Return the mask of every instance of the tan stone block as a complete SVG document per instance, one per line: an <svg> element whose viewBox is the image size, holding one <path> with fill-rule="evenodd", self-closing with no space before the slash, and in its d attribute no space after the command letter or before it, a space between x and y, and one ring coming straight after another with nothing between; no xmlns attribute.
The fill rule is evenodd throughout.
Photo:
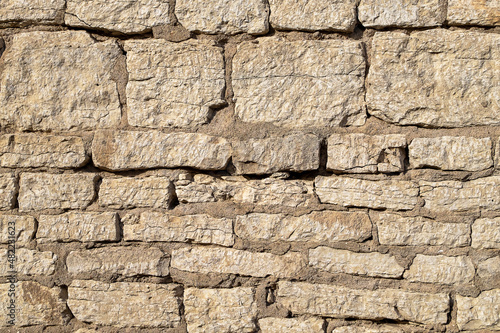
<svg viewBox="0 0 500 333"><path fill-rule="evenodd" d="M35 219L30 216L0 215L0 244L6 244L10 241L15 240L16 247L21 247L25 246L34 238L35 234Z"/></svg>
<svg viewBox="0 0 500 333"><path fill-rule="evenodd" d="M9 174L2 174L0 177L0 210L6 210L14 208L17 192L18 194L17 185L17 180L13 175Z"/></svg>
<svg viewBox="0 0 500 333"><path fill-rule="evenodd" d="M498 278L500 275L500 256L496 256L488 259L479 263L478 265L477 272L478 276L483 279L492 278Z"/></svg>
<svg viewBox="0 0 500 333"><path fill-rule="evenodd" d="M457 324L460 330L474 330L483 329L495 331L500 330L500 313L499 309L500 299L500 289L493 289L486 291L482 291L480 295L476 298L470 297L463 297L459 295L456 296L457 304Z"/></svg>
<svg viewBox="0 0 500 333"><path fill-rule="evenodd" d="M450 25L469 25L492 26L500 26L500 3L496 0L448 0L448 9L447 20Z"/></svg>
<svg viewBox="0 0 500 333"><path fill-rule="evenodd" d="M30 0L29 3L25 3L18 0L3 0L0 10L0 24L14 25L41 24L47 24L61 23L65 4L65 0Z"/></svg>
<svg viewBox="0 0 500 333"><path fill-rule="evenodd" d="M380 325L370 325L350 326L346 326L338 327L332 330L332 333L424 333L429 331L424 329L416 326L404 325L398 325L382 324Z"/></svg>
<svg viewBox="0 0 500 333"><path fill-rule="evenodd" d="M312 318L273 318L269 317L267 318L263 318L259 320L259 326L262 333L324 333L324 328L325 323L324 319L311 317Z"/></svg>
<svg viewBox="0 0 500 333"><path fill-rule="evenodd" d="M444 255L430 256L417 254L408 270L404 273L404 278L414 282L436 283L445 284L462 284L471 282L475 274L475 268L470 258L463 256L452 257L442 256Z"/></svg>
<svg viewBox="0 0 500 333"><path fill-rule="evenodd" d="M485 248L500 249L500 218L482 218L475 221L472 226L472 247L476 248L485 249Z"/></svg>
<svg viewBox="0 0 500 333"><path fill-rule="evenodd" d="M15 271L17 274L31 276L44 276L52 275L55 271L55 265L57 258L55 254L49 251L39 251L22 248L17 248L14 253L9 250L5 249L0 250L0 259L2 264L0 266L0 276L4 277L13 274L10 272Z"/></svg>

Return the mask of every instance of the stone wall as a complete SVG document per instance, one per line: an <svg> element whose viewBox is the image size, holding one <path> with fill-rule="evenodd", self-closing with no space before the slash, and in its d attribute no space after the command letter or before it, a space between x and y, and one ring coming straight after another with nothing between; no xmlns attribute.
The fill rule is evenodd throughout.
<svg viewBox="0 0 500 333"><path fill-rule="evenodd" d="M492 332L500 329L500 1L491 0L1 0L0 9L0 332L168 332L315 332Z"/></svg>

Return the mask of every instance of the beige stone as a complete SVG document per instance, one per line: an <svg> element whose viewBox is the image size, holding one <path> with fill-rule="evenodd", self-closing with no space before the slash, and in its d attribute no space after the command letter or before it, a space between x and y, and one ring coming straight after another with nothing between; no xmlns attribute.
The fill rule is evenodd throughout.
<svg viewBox="0 0 500 333"><path fill-rule="evenodd" d="M190 31L212 34L221 33L231 35L244 32L251 34L264 34L268 32L269 26L268 22L269 10L267 3L263 0L211 0L207 1L199 0L176 0L175 14L181 24Z"/></svg>
<svg viewBox="0 0 500 333"><path fill-rule="evenodd" d="M331 1L311 0L269 0L270 10L271 10L270 19L270 23L275 29L317 31L318 30L337 31L353 31L356 24L356 9L357 1L353 0L335 0Z"/></svg>
<svg viewBox="0 0 500 333"><path fill-rule="evenodd" d="M256 331L257 303L255 297L255 292L254 288L240 287L228 289L207 289L187 288L184 292L184 297L185 315L187 326L188 333L203 333L246 332L248 333Z"/></svg>
<svg viewBox="0 0 500 333"><path fill-rule="evenodd" d="M169 208L170 204L174 198L175 192L173 185L167 177L154 177L138 178L129 177L117 178L104 178L99 189L99 205L105 207L117 209L141 207L150 208Z"/></svg>
<svg viewBox="0 0 500 333"><path fill-rule="evenodd" d="M16 0L2 0L2 5L0 8L0 25L5 24L9 25L16 24L26 25L29 24L48 24L61 23L65 4L65 0L31 0L28 2Z"/></svg>
<svg viewBox="0 0 500 333"><path fill-rule="evenodd" d="M375 291L351 289L346 287L321 284L313 284L301 282L278 281L278 303L286 307L294 314L302 314L319 315L324 317L370 319L374 320L389 319L401 321L410 321L425 324L446 324L449 311L449 296L445 294L435 294L411 292L397 289L380 289Z"/></svg>
<svg viewBox="0 0 500 333"><path fill-rule="evenodd" d="M343 177L333 176L329 177L319 176L315 178L315 191L322 203L328 203L340 205L348 207L355 206L353 207L385 208L399 210L409 210L415 207L417 203L417 198L419 191L418 185L411 181L387 180L374 181Z"/></svg>
<svg viewBox="0 0 500 333"><path fill-rule="evenodd" d="M142 132L136 131L99 131L95 134L92 146L93 160L96 166L107 170L118 171L137 169L165 168L189 167L199 169L212 170L225 169L231 155L231 147L227 139L196 133L174 133L166 134L155 131Z"/></svg>
<svg viewBox="0 0 500 333"><path fill-rule="evenodd" d="M483 249L487 248L496 249L500 249L500 218L482 218L476 220L472 226L472 247L477 248Z"/></svg>
<svg viewBox="0 0 500 333"><path fill-rule="evenodd" d="M343 40L318 40L284 41L274 37L260 39L258 43L252 42L244 42L239 45L233 60L232 85L234 91L235 113L243 122L256 123L269 122L275 125L292 128L311 127L360 126L364 124L366 119L364 92L365 60L363 54L363 48L360 42Z"/></svg>
<svg viewBox="0 0 500 333"><path fill-rule="evenodd" d="M404 135L393 134L389 135L377 135L373 136L362 134L349 134L345 135L333 134L328 139L328 154L327 169L352 173L400 172L404 170L404 164L406 143L406 139Z"/></svg>
<svg viewBox="0 0 500 333"><path fill-rule="evenodd" d="M233 220L225 218L216 218L203 214L196 215L176 216L168 214L156 212L142 212L138 223L132 224L124 224L123 229L123 236L125 241L160 242L188 242L206 244L216 244L226 246L231 246L234 244L233 227Z"/></svg>
<svg viewBox="0 0 500 333"><path fill-rule="evenodd" d="M44 32L39 31L14 34L10 43L2 56L2 71L0 75L0 126L16 128L20 130L39 130L43 131L58 130L66 131L91 130L98 128L108 128L119 124L121 117L121 111L116 83L112 79L112 70L122 53L116 42L112 40L97 42L88 33L81 31Z"/></svg>
<svg viewBox="0 0 500 333"><path fill-rule="evenodd" d="M127 40L123 46L127 53L127 68L129 75L127 86L128 121L131 126L156 128L171 127L190 127L200 125L208 122L212 115L211 108L220 106L224 104L225 72L224 68L223 49L212 42L196 40L191 40L180 43L167 42L162 39Z"/></svg>
<svg viewBox="0 0 500 333"><path fill-rule="evenodd" d="M16 178L10 174L0 174L0 210L5 210L13 208L15 204L17 192L18 192L16 184L17 184Z"/></svg>
<svg viewBox="0 0 500 333"><path fill-rule="evenodd" d="M267 318L263 318L259 320L259 326L262 333L324 333L324 328L325 323L324 319L311 317L312 318L273 318L269 317Z"/></svg>
<svg viewBox="0 0 500 333"><path fill-rule="evenodd" d="M429 332L425 328L421 328L417 326L403 325L398 325L382 324L380 325L371 325L349 326L344 326L333 329L331 333L420 333Z"/></svg>
<svg viewBox="0 0 500 333"><path fill-rule="evenodd" d="M49 251L39 251L22 248L17 248L14 253L7 249L0 250L0 259L2 264L0 266L0 276L4 277L10 275L13 270L19 275L38 276L52 275L55 270L55 263L57 259L56 255ZM16 261L8 261L13 259Z"/></svg>
<svg viewBox="0 0 500 333"><path fill-rule="evenodd" d="M483 291L477 298L469 297L463 297L459 295L456 296L457 302L457 324L460 330L475 330L482 329L496 331L500 331L500 313L499 309L500 299L500 289L492 289L494 290Z"/></svg>
<svg viewBox="0 0 500 333"><path fill-rule="evenodd" d="M448 9L447 20L450 25L469 25L492 26L500 26L500 2L497 0L448 0Z"/></svg>
<svg viewBox="0 0 500 333"><path fill-rule="evenodd" d="M204 274L210 273L234 274L258 277L274 276L280 278L287 277L292 278L298 275L298 272L306 266L306 262L304 256L297 252L290 252L281 256L268 253L259 253L227 248L217 248L196 247L192 248L186 248L176 249L172 251L171 267L179 270Z"/></svg>
<svg viewBox="0 0 500 333"><path fill-rule="evenodd" d="M0 166L9 168L32 167L78 168L86 164L89 159L86 152L83 141L80 137L31 134L7 134L0 137Z"/></svg>
<svg viewBox="0 0 500 333"><path fill-rule="evenodd" d="M393 256L376 252L366 253L358 253L345 250L334 249L329 247L320 246L314 249L310 249L308 253L309 261L309 266L333 273L344 273L349 274L388 278L397 278L402 276L404 269L401 265L399 265Z"/></svg>
<svg viewBox="0 0 500 333"><path fill-rule="evenodd" d="M477 273L479 277L484 279L491 278L496 278L500 277L500 256L496 256L483 261L478 264Z"/></svg>
<svg viewBox="0 0 500 333"><path fill-rule="evenodd" d="M475 268L470 258L463 256L452 257L442 256L444 255L430 256L417 254L408 270L404 273L404 278L414 282L436 283L445 284L462 284L471 282L475 274Z"/></svg>
<svg viewBox="0 0 500 333"><path fill-rule="evenodd" d="M68 289L68 305L72 313L78 320L104 326L109 325L121 327L163 327L167 328L179 326L181 320L179 310L181 299L179 286L175 284L161 284L129 282L106 283L94 281L73 280Z"/></svg>
<svg viewBox="0 0 500 333"><path fill-rule="evenodd" d="M98 176L92 173L64 174L30 173L22 173L20 177L19 187L20 187L18 200L20 211L28 211L48 209L83 209L90 205L96 195L95 186Z"/></svg>
<svg viewBox="0 0 500 333"><path fill-rule="evenodd" d="M116 31L127 34L142 33L150 31L155 26L170 23L169 12L169 0L114 0L110 1L102 0L67 0L66 9L64 20L66 25L76 27L89 28L103 30Z"/></svg>
<svg viewBox="0 0 500 333"><path fill-rule="evenodd" d="M35 219L30 216L0 215L0 244L6 244L12 241L15 241L16 247L21 247L25 246L34 238L35 234Z"/></svg>
<svg viewBox="0 0 500 333"><path fill-rule="evenodd" d="M370 114L389 122L401 125L416 125L438 127L459 127L481 125L498 125L500 121L500 106L498 102L499 86L496 80L500 74L498 64L500 57L500 35L471 31L454 31L442 29L411 32L410 36L401 32L384 32L376 33L373 39L370 71L367 78L367 89L366 100Z"/></svg>
<svg viewBox="0 0 500 333"><path fill-rule="evenodd" d="M408 148L410 165L413 168L418 168L431 167L446 170L480 171L492 167L493 163L491 151L492 147L492 142L490 138L454 137L448 136L433 138L414 138Z"/></svg>
<svg viewBox="0 0 500 333"><path fill-rule="evenodd" d="M41 215L38 219L38 227L36 237L38 243L57 242L69 242L73 241L88 242L120 241L120 234L118 216L116 213L106 212L102 213L80 212L69 212L61 215Z"/></svg>
<svg viewBox="0 0 500 333"><path fill-rule="evenodd" d="M310 134L305 134L296 133L283 137L275 137L264 139L253 139L242 141L237 141L232 143L233 151L232 161L238 174L270 174L280 171L290 171L297 172L315 170L319 168L320 162L320 144L319 139L316 135Z"/></svg>

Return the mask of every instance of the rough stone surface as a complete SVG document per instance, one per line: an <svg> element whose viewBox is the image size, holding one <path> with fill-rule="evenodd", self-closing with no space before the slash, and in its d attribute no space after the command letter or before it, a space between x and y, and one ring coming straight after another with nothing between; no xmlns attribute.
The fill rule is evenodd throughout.
<svg viewBox="0 0 500 333"><path fill-rule="evenodd" d="M464 256L450 257L441 255L435 256L430 256L419 254L418 253L410 267L403 276L410 281L415 282L435 283L446 284L462 284L470 282L474 278L475 270L474 266L470 258Z"/></svg>
<svg viewBox="0 0 500 333"><path fill-rule="evenodd" d="M211 108L224 105L223 93L225 88L223 48L215 46L214 42L192 40L179 43L171 43L159 38L152 40L130 40L124 43L124 47L127 52L127 69L129 73L129 79L127 87L128 121L131 126L155 128L170 127L183 127L200 125L208 122L212 114Z"/></svg>
<svg viewBox="0 0 500 333"><path fill-rule="evenodd" d="M472 247L477 248L483 249L487 248L496 249L500 249L500 218L484 218L480 219L477 219L472 226Z"/></svg>
<svg viewBox="0 0 500 333"><path fill-rule="evenodd" d="M18 192L16 184L17 182L15 177L10 174L2 174L0 177L0 210L4 210L13 208L15 203L17 192Z"/></svg>
<svg viewBox="0 0 500 333"><path fill-rule="evenodd" d="M268 253L258 253L233 249L223 248L215 248L195 247L177 249L172 251L171 267L184 271L202 273L212 273L235 274L259 277L274 276L279 278L288 277L292 278L296 276L300 270L306 266L305 258L299 252L290 252L284 255L280 256Z"/></svg>
<svg viewBox="0 0 500 333"><path fill-rule="evenodd" d="M231 147L226 139L197 133L174 133L166 134L155 131L142 132L136 131L98 131L95 135L92 146L93 160L95 165L104 169L115 171L138 169L188 167L199 169L212 170L225 169L231 155Z"/></svg>
<svg viewBox="0 0 500 333"><path fill-rule="evenodd" d="M448 9L447 20L450 25L469 25L492 26L500 26L500 3L496 0L448 0Z"/></svg>
<svg viewBox="0 0 500 333"><path fill-rule="evenodd" d="M190 31L198 32L202 32L210 34L222 33L231 35L243 32L251 34L265 34L268 30L269 26L268 22L269 10L265 0L211 0L207 1L199 0L177 0L175 8L175 14L181 24Z"/></svg>
<svg viewBox="0 0 500 333"><path fill-rule="evenodd" d="M328 154L327 169L352 173L400 172L404 170L404 164L406 143L406 139L404 135L379 135L371 136L363 134L352 134L344 135L334 134L328 138Z"/></svg>
<svg viewBox="0 0 500 333"><path fill-rule="evenodd" d="M55 263L57 259L56 255L49 251L41 251L31 250L23 248L20 248L15 250L15 260L14 264L16 273L22 275L34 276L38 275L39 276L52 275L55 270ZM7 249L0 250L0 259L2 263L0 266L0 276L4 277L11 275L12 270L10 266L9 257L9 253Z"/></svg>
<svg viewBox="0 0 500 333"><path fill-rule="evenodd" d="M189 333L215 333L236 332L248 333L256 331L257 303L255 297L255 292L254 288L238 287L229 289L207 289L187 288L184 292L184 301L187 329Z"/></svg>
<svg viewBox="0 0 500 333"><path fill-rule="evenodd" d="M232 161L238 174L269 174L280 171L290 171L297 172L315 170L319 168L320 164L320 144L319 139L316 135L295 133L284 137L275 137L264 139L252 139L244 141L237 141L232 144L233 150Z"/></svg>
<svg viewBox="0 0 500 333"><path fill-rule="evenodd" d="M31 0L27 3L17 0L3 0L0 10L0 25L7 24L7 25L16 24L28 24L32 23L39 24L48 24L61 23L64 10L65 0Z"/></svg>
<svg viewBox="0 0 500 333"><path fill-rule="evenodd" d="M38 243L57 242L69 242L73 241L88 242L119 241L120 237L118 214L109 212L100 213L82 212L70 212L60 215L41 215L38 219L38 227L36 237Z"/></svg>
<svg viewBox="0 0 500 333"><path fill-rule="evenodd" d="M119 124L121 117L121 112L116 83L112 79L111 70L122 53L115 41L111 40L96 42L87 32L77 31L43 32L16 33L1 58L2 71L0 75L0 126L16 128L20 130L39 130L43 131L54 130L93 130L97 128L108 128Z"/></svg>
<svg viewBox="0 0 500 333"><path fill-rule="evenodd" d="M267 122L286 127L343 126L359 126L365 123L366 117L364 95L365 62L362 45L357 41L335 40L316 41L310 40L289 42L272 37L260 39L258 43L246 42L239 45L233 60L232 84L234 93L236 115L244 122L256 123Z"/></svg>
<svg viewBox="0 0 500 333"><path fill-rule="evenodd" d="M398 325L382 324L380 325L371 325L349 326L344 326L333 329L331 333L423 333L428 331L423 328L420 328L416 326L404 325Z"/></svg>
<svg viewBox="0 0 500 333"><path fill-rule="evenodd" d="M483 329L496 331L500 330L500 289L492 289L494 290L484 291L476 298L470 297L464 297L457 295L457 324L460 330L474 330Z"/></svg>
<svg viewBox="0 0 500 333"><path fill-rule="evenodd" d="M150 31L152 27L163 24L169 24L169 0L114 0L110 1L102 0L67 0L64 20L66 25L77 27L108 30L121 32L127 34L142 33Z"/></svg>
<svg viewBox="0 0 500 333"><path fill-rule="evenodd" d="M14 239L17 247L21 247L26 245L34 238L35 234L35 219L30 216L0 215L0 244L5 244L9 243L9 239ZM9 227L14 227L16 230L9 229Z"/></svg>
<svg viewBox="0 0 500 333"><path fill-rule="evenodd" d="M396 278L401 277L404 271L403 267L399 265L393 256L376 252L366 253L358 253L345 250L340 250L322 246L309 250L309 265L315 268L333 273L341 273L389 278Z"/></svg>
<svg viewBox="0 0 500 333"><path fill-rule="evenodd" d="M71 311L78 320L99 325L111 325L121 327L177 327L180 323L179 305L181 301L180 293L178 285L172 284L160 284L129 282L106 283L94 281L73 280L68 289L68 305Z"/></svg>
<svg viewBox="0 0 500 333"><path fill-rule="evenodd" d="M323 327L325 324L325 320L318 318L272 318L264 318L259 320L259 326L262 333L324 333Z"/></svg>
<svg viewBox="0 0 500 333"><path fill-rule="evenodd" d="M408 148L410 165L413 168L418 168L431 167L446 170L480 171L493 166L492 152L492 142L490 138L453 137L448 136L434 138L414 138Z"/></svg>
<svg viewBox="0 0 500 333"><path fill-rule="evenodd" d="M163 213L155 212L142 212L137 223L124 224L123 229L123 236L125 241L162 242L187 242L207 244L216 244L226 246L231 246L234 244L233 227L233 220L225 218L214 218L205 214L180 216L175 216Z"/></svg>
<svg viewBox="0 0 500 333"><path fill-rule="evenodd" d="M93 200L96 194L95 185L98 176L92 173L74 174L58 174L36 173L22 173L20 177L19 187L20 187L18 200L20 211L28 211L48 209L82 209L87 207Z"/></svg>
<svg viewBox="0 0 500 333"><path fill-rule="evenodd" d="M410 181L388 180L373 181L351 178L334 176L330 177L318 176L315 180L315 191L322 203L330 203L348 207L352 206L373 208L377 209L384 208L399 210L409 210L415 207L417 203L417 198L419 191L417 184Z"/></svg>
<svg viewBox="0 0 500 333"><path fill-rule="evenodd" d="M491 278L496 278L500 277L500 256L496 256L488 259L479 263L477 269L477 273L479 277L484 279Z"/></svg>
<svg viewBox="0 0 500 333"><path fill-rule="evenodd" d="M369 113L386 121L403 125L415 125L439 127L460 127L478 125L498 125L500 121L500 105L498 101L498 62L500 58L500 35L470 31L453 31L441 29L413 32L409 35L399 32L381 32L375 34L372 44L371 66L367 80L367 93L366 97Z"/></svg>

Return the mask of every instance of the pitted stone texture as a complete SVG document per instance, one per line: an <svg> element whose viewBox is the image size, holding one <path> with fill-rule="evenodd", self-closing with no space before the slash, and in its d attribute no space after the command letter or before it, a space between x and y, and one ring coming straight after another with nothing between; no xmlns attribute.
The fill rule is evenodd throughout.
<svg viewBox="0 0 500 333"><path fill-rule="evenodd" d="M120 234L118 216L116 213L106 212L102 213L80 212L69 212L61 215L41 215L38 219L38 227L36 237L38 243L57 242L73 242L71 241L86 242L120 241Z"/></svg>
<svg viewBox="0 0 500 333"><path fill-rule="evenodd" d="M400 172L404 170L404 165L406 142L405 136L396 134L388 135L377 135L373 136L362 134L352 134L342 135L334 134L328 138L328 154L327 169L352 173L370 173L383 172L387 173L396 172Z"/></svg>
<svg viewBox="0 0 500 333"><path fill-rule="evenodd" d="M231 156L231 147L226 139L197 133L172 133L166 134L156 131L141 132L137 131L99 131L95 134L92 146L93 160L96 166L107 170L120 171L138 169L187 167L209 170L217 170L225 168Z"/></svg>
<svg viewBox="0 0 500 333"><path fill-rule="evenodd" d="M212 114L211 108L225 104L223 97L225 82L224 78L225 72L224 67L223 48L215 46L213 42L193 40L177 43L167 42L162 39L145 39L125 41L124 48L127 52L127 69L129 76L127 88L128 121L131 126L155 128L170 127L184 127L200 125L208 122Z"/></svg>
<svg viewBox="0 0 500 333"><path fill-rule="evenodd" d="M428 331L424 329L426 328L421 328L416 326L404 325L398 325L382 324L380 325L371 325L349 326L344 326L333 329L331 333L423 333Z"/></svg>
<svg viewBox="0 0 500 333"><path fill-rule="evenodd" d="M408 148L410 165L413 168L417 168L432 167L444 170L453 170L480 171L492 167L493 163L491 151L492 147L492 142L490 138L455 137L449 136L434 138L414 138Z"/></svg>
<svg viewBox="0 0 500 333"><path fill-rule="evenodd" d="M275 137L264 139L252 139L244 141L237 141L232 144L233 150L232 161L238 174L269 174L280 171L290 171L297 172L315 170L319 168L320 162L320 143L319 139L316 135L295 133L284 137Z"/></svg>
<svg viewBox="0 0 500 333"><path fill-rule="evenodd" d="M142 33L151 31L152 27L170 23L169 14L169 0L113 0L109 1L105 0L68 0L64 19L67 26L107 30L112 31L116 31L127 34Z"/></svg>
<svg viewBox="0 0 500 333"><path fill-rule="evenodd" d="M91 173L69 174L26 173L22 173L20 177L20 186L18 202L20 211L28 211L48 209L83 209L90 205L96 195L95 186L98 176Z"/></svg>
<svg viewBox="0 0 500 333"><path fill-rule="evenodd" d="M187 288L184 292L184 301L187 330L190 333L222 333L237 332L248 333L256 331L257 303L255 297L255 292L254 288L238 287L229 289L207 289Z"/></svg>
<svg viewBox="0 0 500 333"><path fill-rule="evenodd" d="M496 331L500 331L500 289L492 289L494 290L483 291L477 298L469 297L463 297L457 294L457 324L460 330L477 330L482 329Z"/></svg>
<svg viewBox="0 0 500 333"><path fill-rule="evenodd" d="M2 0L2 5L0 8L0 25L27 24L35 23L40 24L49 24L62 23L62 18L65 4L65 0L29 0L28 2L16 0Z"/></svg>
<svg viewBox="0 0 500 333"><path fill-rule="evenodd" d="M270 23L275 29L316 31L316 30L339 31L353 31L356 23L356 6L357 2L354 0L334 0L330 1L312 0L269 0L270 10L271 10L270 19Z"/></svg>
<svg viewBox="0 0 500 333"><path fill-rule="evenodd" d="M205 214L180 216L175 216L163 213L155 212L142 212L138 223L124 223L123 230L123 236L125 241L162 242L188 242L206 244L216 244L226 246L231 246L234 244L233 223L232 219L222 218L214 218Z"/></svg>
<svg viewBox="0 0 500 333"><path fill-rule="evenodd" d="M301 282L278 281L278 303L286 307L294 314L308 314L339 318L352 318L382 320L380 319L405 320L425 324L446 324L449 310L449 296L445 294L434 294L410 292L394 289L380 289L375 291L350 289L346 287L320 284L313 284Z"/></svg>
<svg viewBox="0 0 500 333"><path fill-rule="evenodd" d="M260 253L224 248L217 248L195 247L177 249L172 251L171 267L179 270L204 274L210 273L234 274L258 277L274 276L280 278L287 277L292 278L298 275L299 271L306 266L306 260L299 252L290 252L281 256L268 253Z"/></svg>
<svg viewBox="0 0 500 333"><path fill-rule="evenodd" d="M325 332L323 328L325 324L325 320L318 318L272 318L268 317L259 320L259 326L262 333L323 333Z"/></svg>
<svg viewBox="0 0 500 333"><path fill-rule="evenodd" d="M89 159L86 152L83 141L80 137L31 134L8 134L0 137L0 166L9 168L32 167L78 168L86 164Z"/></svg>
<svg viewBox="0 0 500 333"><path fill-rule="evenodd" d="M344 273L349 274L388 278L396 278L401 277L404 271L403 267L399 265L393 256L376 252L366 253L358 253L345 250L340 250L321 246L314 249L309 250L309 265L315 268L333 273Z"/></svg>
<svg viewBox="0 0 500 333"><path fill-rule="evenodd" d="M99 189L99 205L105 207L117 209L130 208L169 208L170 204L174 198L175 192L173 185L168 178L164 177L153 177L141 178L126 177L120 178L104 178Z"/></svg>
<svg viewBox="0 0 500 333"><path fill-rule="evenodd" d="M163 327L167 328L179 326L181 320L179 310L182 295L177 284L160 284L129 282L106 283L94 281L73 280L68 289L68 305L71 311L78 320L99 325L110 325L120 327Z"/></svg>
<svg viewBox="0 0 500 333"><path fill-rule="evenodd" d="M0 215L0 244L5 244L9 243L9 240L15 240L16 247L21 247L25 246L34 238L35 234L35 219L30 216ZM10 229L9 227L14 227L15 230Z"/></svg>
<svg viewBox="0 0 500 333"><path fill-rule="evenodd" d="M413 32L409 35L399 32L381 32L375 34L372 44L372 53L370 70L367 79L367 92L366 97L369 113L383 120L401 125L415 125L439 127L460 127L480 125L500 125L500 105L498 101L499 88L498 79L500 72L498 65L500 57L500 35L469 31L454 31L439 29Z"/></svg>
<svg viewBox="0 0 500 333"><path fill-rule="evenodd" d="M16 184L17 184L16 178L10 174L2 174L0 177L0 210L6 210L10 209L14 207L17 193L18 192Z"/></svg>
<svg viewBox="0 0 500 333"><path fill-rule="evenodd" d="M358 14L360 22L366 27L382 28L387 27L430 27L442 25L446 18L446 0L361 0L358 9Z"/></svg>
<svg viewBox="0 0 500 333"><path fill-rule="evenodd" d="M183 26L190 31L212 34L221 33L231 35L244 32L251 34L264 34L268 32L269 26L268 22L269 10L265 0L177 0L175 8L176 17Z"/></svg>
<svg viewBox="0 0 500 333"><path fill-rule="evenodd" d="M66 264L69 273L75 275L85 273L101 275L108 274L117 274L125 276L135 276L139 275L144 276L167 276L169 273L169 256L164 254L160 249L156 248L120 247L108 247L87 250L73 251L69 253L66 260Z"/></svg>
<svg viewBox="0 0 500 333"><path fill-rule="evenodd" d="M500 26L500 4L498 0L448 0L448 9L447 20L450 25L469 25L492 26Z"/></svg>
<svg viewBox="0 0 500 333"><path fill-rule="evenodd" d="M295 128L325 126L362 126L366 119L364 96L365 61L361 43L343 40L305 41L285 41L272 37L260 39L258 43L246 42L239 45L233 60L232 82L234 93L236 115L244 122L257 123L268 122L280 126Z"/></svg>
<svg viewBox="0 0 500 333"><path fill-rule="evenodd" d="M478 264L477 273L479 277L484 279L491 278L499 277L500 275L500 256L496 256L483 261Z"/></svg>
<svg viewBox="0 0 500 333"><path fill-rule="evenodd" d="M43 131L58 130L64 131L91 130L98 128L108 128L119 124L121 117L121 111L116 83L112 79L112 70L122 53L115 41L96 42L88 33L80 31L62 31L58 32L34 32L14 34L1 59L3 69L0 75L0 127L13 127L20 130L39 130Z"/></svg>
<svg viewBox="0 0 500 333"><path fill-rule="evenodd" d="M0 276L4 277L11 275L14 270L17 274L31 276L45 276L52 275L55 270L55 263L57 259L56 255L49 251L39 251L22 248L15 249L15 260L11 268L11 262L8 261L12 255L7 248L0 251L0 259L2 264L0 266Z"/></svg>
<svg viewBox="0 0 500 333"><path fill-rule="evenodd" d="M492 249L500 249L500 218L484 218L480 219L477 219L472 226L472 247L476 248L485 249L491 248Z"/></svg>
<svg viewBox="0 0 500 333"><path fill-rule="evenodd" d="M352 241L361 242L371 237L371 233L372 225L367 214L363 212L347 212L325 211L319 211L298 217L275 214L254 213L246 215L237 216L234 229L235 233L238 237L246 240L257 241L277 242L281 241L294 242L312 242L333 244L333 243L345 241Z"/></svg>
<svg viewBox="0 0 500 333"><path fill-rule="evenodd" d="M419 189L416 183L410 181L388 180L373 181L351 178L334 176L330 177L318 176L315 180L315 191L322 203L328 203L340 205L347 207L365 207L378 209L383 208L398 210L408 210L412 209L416 206Z"/></svg>
<svg viewBox="0 0 500 333"><path fill-rule="evenodd" d="M408 246L436 246L459 247L469 246L471 242L470 227L467 223L449 223L437 221L422 217L405 217L397 214L389 213L378 213L372 212L370 216L377 227L379 243L383 245Z"/></svg>
<svg viewBox="0 0 500 333"><path fill-rule="evenodd" d="M453 257L449 257L441 255L435 256L430 256L419 254L416 255L410 268L405 272L404 277L410 281L415 282L436 283L453 285L454 284L460 284L469 283L474 278L475 270L474 266L470 258L463 256Z"/></svg>

